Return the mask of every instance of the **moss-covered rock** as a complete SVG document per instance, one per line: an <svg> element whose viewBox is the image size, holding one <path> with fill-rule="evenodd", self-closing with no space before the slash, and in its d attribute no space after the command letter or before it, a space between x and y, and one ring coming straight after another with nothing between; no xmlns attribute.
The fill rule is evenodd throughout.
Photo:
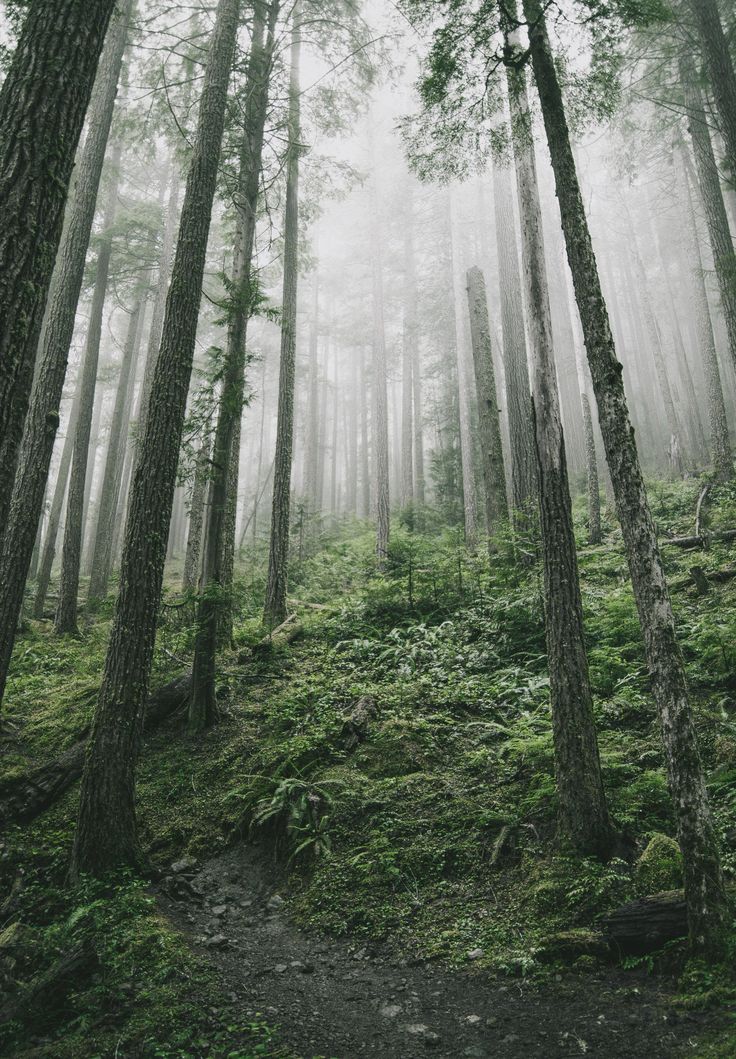
<svg viewBox="0 0 736 1059"><path fill-rule="evenodd" d="M637 862L635 868L635 877L637 889L642 895L677 889L682 886L682 857L678 842L663 833L654 833Z"/></svg>
<svg viewBox="0 0 736 1059"><path fill-rule="evenodd" d="M608 944L603 935L590 930L579 928L554 933L544 938L538 950L537 957L540 962L547 963L554 963L558 962L571 963L582 957L586 957L596 960L602 960L607 958L609 954Z"/></svg>

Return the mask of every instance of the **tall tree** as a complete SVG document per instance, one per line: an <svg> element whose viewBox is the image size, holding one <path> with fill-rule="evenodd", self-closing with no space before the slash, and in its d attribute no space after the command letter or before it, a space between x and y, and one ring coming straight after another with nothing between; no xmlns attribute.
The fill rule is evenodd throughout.
<svg viewBox="0 0 736 1059"><path fill-rule="evenodd" d="M85 493L89 446L93 415L104 309L112 250L112 228L116 217L122 144L116 142L110 161L112 177L103 219L101 237L96 266L96 274L83 360L79 409L74 438L74 451L67 504L59 595L55 620L56 631L60 634L73 634L77 632L77 601L80 571Z"/></svg>
<svg viewBox="0 0 736 1059"><path fill-rule="evenodd" d="M736 74L733 57L721 19L717 0L686 0L700 38L702 50L716 107L720 128L725 143L730 182L736 187Z"/></svg>
<svg viewBox="0 0 736 1059"><path fill-rule="evenodd" d="M582 605L554 351L541 212L525 70L508 69L508 79L517 184L532 361L532 403L539 486L539 504L545 589L545 623L551 698L556 782L559 801L558 816L561 838L579 851L607 857L612 847L613 833L603 789L584 636Z"/></svg>
<svg viewBox="0 0 736 1059"><path fill-rule="evenodd" d="M279 624L286 618L290 522L290 498L293 451L294 402L296 346L298 269L300 132L300 66L301 42L300 6L297 0L292 16L293 21L291 43L287 160L286 165L286 200L284 220L284 265L277 426L268 574L263 621L269 628Z"/></svg>
<svg viewBox="0 0 736 1059"><path fill-rule="evenodd" d="M135 775L152 660L167 541L193 358L209 231L224 125L229 81L234 60L240 9L239 0L219 0L210 47L184 200L159 354L156 362L145 429L139 445L127 519L117 602L81 785L79 812L71 863L72 878L83 872L101 874L115 866L141 864L134 807Z"/></svg>
<svg viewBox="0 0 736 1059"><path fill-rule="evenodd" d="M31 0L13 61L0 90L0 538L4 536L19 449L27 411L38 341L54 264L61 237L64 212L76 152L105 37L116 0L59 0L50 19L47 0Z"/></svg>
<svg viewBox="0 0 736 1059"><path fill-rule="evenodd" d="M683 857L687 906L692 944L701 949L719 949L727 905L716 837L712 821L682 659L676 638L674 617L623 388L621 366L617 359L573 155L563 97L540 0L523 0L524 13L530 28L530 52L554 174L570 266L585 339L601 429L629 563L632 585L641 623L652 686L659 713L668 776Z"/></svg>
<svg viewBox="0 0 736 1059"><path fill-rule="evenodd" d="M221 598L230 586L224 583L224 569L227 508L230 496L231 467L239 458L239 423L242 415L245 381L247 320L252 307L251 274L263 146L276 27L279 7L277 0L256 3L246 87L246 105L239 163L239 183L236 199L237 218L233 266L230 284L232 295L229 317L227 346L214 440L201 595L198 607L189 725L191 730L199 730L214 722L216 711L215 679L218 620L223 612L223 604L230 610L229 601ZM292 92L298 96L298 56L299 40L297 36L293 45L297 53ZM298 115L294 129L298 141Z"/></svg>
<svg viewBox="0 0 736 1059"><path fill-rule="evenodd" d="M79 162L75 189L68 211L41 343L40 358L10 506L9 531L3 540L0 561L0 701L3 695L23 593L42 507L58 421L58 416L86 258L127 37L131 0L125 0L108 40L100 67L89 116L88 131ZM14 459L7 448L0 460L3 469L7 460Z"/></svg>
<svg viewBox="0 0 736 1059"><path fill-rule="evenodd" d="M474 267L467 271L467 292L470 322L470 328L479 416L479 438L484 485L487 529L491 554L496 550L498 533L508 519L508 505L499 412L485 282L480 268Z"/></svg>

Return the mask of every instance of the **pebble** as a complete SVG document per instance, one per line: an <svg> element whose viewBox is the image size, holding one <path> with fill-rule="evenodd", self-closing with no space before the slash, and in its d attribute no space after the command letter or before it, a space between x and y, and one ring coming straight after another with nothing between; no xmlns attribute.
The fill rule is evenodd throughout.
<svg viewBox="0 0 736 1059"><path fill-rule="evenodd" d="M211 911L213 916L219 917L224 915L227 911L227 905L217 905L212 907Z"/></svg>
<svg viewBox="0 0 736 1059"><path fill-rule="evenodd" d="M285 903L284 899L280 894L275 894L267 901L266 908L270 911L276 911L282 908Z"/></svg>
<svg viewBox="0 0 736 1059"><path fill-rule="evenodd" d="M395 1004L385 1004L380 1008L379 1012L382 1017L390 1019L394 1018L401 1013L402 1009L401 1005Z"/></svg>
<svg viewBox="0 0 736 1059"><path fill-rule="evenodd" d="M211 948L222 948L228 945L228 938L222 934L216 934L207 938L205 942L206 945Z"/></svg>
<svg viewBox="0 0 736 1059"><path fill-rule="evenodd" d="M476 960L484 955L484 950L480 948L476 948L467 952L467 958L472 961Z"/></svg>

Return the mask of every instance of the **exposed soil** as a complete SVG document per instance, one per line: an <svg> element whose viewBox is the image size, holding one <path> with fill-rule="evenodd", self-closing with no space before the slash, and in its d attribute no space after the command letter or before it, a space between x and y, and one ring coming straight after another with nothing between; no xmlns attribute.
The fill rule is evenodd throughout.
<svg viewBox="0 0 736 1059"><path fill-rule="evenodd" d="M402 1059L431 1055L444 1059L471 1057L494 1059L560 1059L584 1055L602 1059L671 1059L692 1052L693 1044L719 1018L711 1014L692 1014L674 1010L665 979L607 968L589 974L567 973L537 986L520 980L495 980L479 970L451 971L431 963L407 959L390 949L305 933L291 921L286 903L275 890L273 865L253 846L242 845L200 867L182 861L162 886L161 905L174 924L191 938L193 948L207 957L218 973L229 1018L246 1023L259 1012L278 1032L278 1039L303 1059L351 1059L362 1056Z"/></svg>

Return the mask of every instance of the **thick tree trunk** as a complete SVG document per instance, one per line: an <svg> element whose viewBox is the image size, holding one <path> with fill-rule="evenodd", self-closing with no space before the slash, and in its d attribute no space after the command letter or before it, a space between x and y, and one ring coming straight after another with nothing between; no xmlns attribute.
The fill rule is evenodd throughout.
<svg viewBox="0 0 736 1059"><path fill-rule="evenodd" d="M0 323L0 540L6 529L15 472L28 405L38 341L62 229L65 206L77 148L115 0L65 0L56 4L51 18L46 0L32 0L25 16L22 32L8 73L0 91ZM81 206L82 192L76 196L75 210ZM108 64L115 47L109 46Z"/></svg>
<svg viewBox="0 0 736 1059"><path fill-rule="evenodd" d="M493 170L493 182L501 304L501 317L511 457L512 501L514 518L518 523L518 517L528 518L537 500L537 473L531 412L531 404L520 272L514 220L512 179L510 169L496 164Z"/></svg>
<svg viewBox="0 0 736 1059"><path fill-rule="evenodd" d="M108 442L107 452L100 496L95 540L88 593L88 602L92 602L106 598L112 567L114 526L122 480L127 433L137 363L141 344L147 291L140 282L134 294L134 306L129 318Z"/></svg>
<svg viewBox="0 0 736 1059"><path fill-rule="evenodd" d="M688 0L688 4L700 38L702 52L705 62L716 108L720 130L725 144L728 173L732 186L736 186L736 75L733 58L721 19L717 0Z"/></svg>
<svg viewBox="0 0 736 1059"><path fill-rule="evenodd" d="M467 290L471 337L479 415L479 436L484 484L487 530L491 555L496 551L496 537L508 520L508 505L499 413L485 282L482 271L474 266L467 273Z"/></svg>
<svg viewBox="0 0 736 1059"><path fill-rule="evenodd" d="M683 53L680 60L680 70L688 116L688 129L692 140L700 193L704 208L721 299L722 310L726 325L732 362L736 367L736 258L718 170L700 88L691 58Z"/></svg>
<svg viewBox="0 0 736 1059"><path fill-rule="evenodd" d="M684 157L685 147L681 142L676 148L676 164L679 184L680 200L685 212L685 223L683 227L685 251L690 273L690 295L693 317L696 323L698 345L707 383L708 401L708 411L710 423L710 451L714 470L719 480L725 481L733 476L733 466L727 416L709 304L692 192Z"/></svg>
<svg viewBox="0 0 736 1059"><path fill-rule="evenodd" d="M277 428L268 576L264 612L264 623L271 628L281 623L288 613L286 604L290 534L290 500L293 453L294 403L297 311L300 131L300 64L301 44L298 2L293 13L289 92L289 115L286 200L284 224L284 270Z"/></svg>
<svg viewBox="0 0 736 1059"><path fill-rule="evenodd" d="M115 21L103 56L91 106L88 132L79 163L74 194L69 208L41 343L40 360L11 500L8 527L0 560L0 702L3 694L26 580L42 506L59 418L59 409L97 198L127 36L131 0L126 0ZM5 460L11 458L8 450L2 450L0 465L5 468ZM0 281L0 306L2 302L2 284L8 281L6 277ZM4 470L0 470L0 496L3 492L2 482ZM0 349L10 336L2 334ZM2 198L2 174L0 170L0 202ZM0 95L0 107L7 80ZM8 235L3 229L0 240ZM11 329L16 325L8 318Z"/></svg>
<svg viewBox="0 0 736 1059"><path fill-rule="evenodd" d="M231 611L231 601L222 597L231 590L231 580L226 579L226 550L232 556L227 530L228 512L233 515L231 472L239 459L240 425L244 398L247 323L252 301L251 276L264 132L266 120L278 3L273 0L269 10L263 2L256 5L246 89L245 135L241 144L236 233L231 281L233 297L229 320L227 347L213 448L213 456L201 595L198 608L193 670L193 687L189 713L189 728L197 732L215 721L216 711L215 681L217 641L225 610ZM291 92L298 95L298 59L299 39L295 38L294 47L297 52ZM293 120L291 151L295 150L299 127L298 114ZM295 327L296 289L294 285L294 310L292 320ZM268 39L264 43L268 15Z"/></svg>
<svg viewBox="0 0 736 1059"><path fill-rule="evenodd" d="M672 609L625 398L620 365L617 360L571 147L562 95L539 0L524 0L524 12L534 27L531 32L531 55L554 173L570 265L583 328L602 434L616 499L660 722L670 788L684 863L685 885L691 941L699 948L718 949L727 905L717 844L711 816L690 705L683 662L678 648Z"/></svg>
<svg viewBox="0 0 736 1059"><path fill-rule="evenodd" d="M122 149L118 142L115 147L110 161L112 180L104 216L82 371L79 413L75 430L74 451L67 503L59 594L55 620L56 634L77 634L77 609L81 556L85 490L91 427L92 423L104 309L112 248L112 228L116 217L120 165Z"/></svg>
<svg viewBox="0 0 736 1059"><path fill-rule="evenodd" d="M462 265L459 234L451 190L448 194L450 241L450 263L453 292L453 302L458 401L461 468L462 474L464 520L466 546L471 552L475 549L477 533L477 513L471 425L470 392L468 373L468 341L462 277Z"/></svg>
<svg viewBox="0 0 736 1059"><path fill-rule="evenodd" d="M191 373L213 200L215 194L228 91L239 22L239 0L219 0L185 194L159 355L156 361L149 408L132 485L121 568L119 592L81 786L79 814L70 874L101 874L116 866L140 863L134 808L134 779L150 675L169 526Z"/></svg>
<svg viewBox="0 0 736 1059"><path fill-rule="evenodd" d="M545 588L545 620L548 658L560 838L578 851L606 857L611 851L613 833L603 790L584 637L582 605L554 355L541 214L533 143L528 132L530 124L525 71L514 71L508 77L522 237L522 256L527 287L527 307L532 356L532 401L538 471L540 520Z"/></svg>

